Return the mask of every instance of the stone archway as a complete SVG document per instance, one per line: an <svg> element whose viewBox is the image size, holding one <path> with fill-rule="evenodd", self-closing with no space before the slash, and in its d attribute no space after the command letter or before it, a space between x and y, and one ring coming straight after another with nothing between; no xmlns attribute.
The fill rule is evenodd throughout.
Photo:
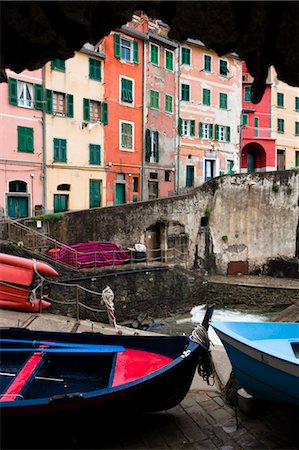
<svg viewBox="0 0 299 450"><path fill-rule="evenodd" d="M250 172L261 171L266 171L266 152L263 146L255 142L246 144L242 149L241 158L241 165L242 171Z"/></svg>

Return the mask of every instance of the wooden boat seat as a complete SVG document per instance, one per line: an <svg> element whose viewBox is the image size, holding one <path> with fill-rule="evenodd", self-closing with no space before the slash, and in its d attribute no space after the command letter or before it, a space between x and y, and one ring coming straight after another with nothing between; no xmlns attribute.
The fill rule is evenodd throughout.
<svg viewBox="0 0 299 450"><path fill-rule="evenodd" d="M4 393L1 395L0 402L10 401L14 401L21 398L23 394L29 386L36 374L39 369L44 362L46 357L47 356L40 351L33 353L25 362L20 370L16 376L9 385ZM44 346L39 346L38 349L47 348Z"/></svg>

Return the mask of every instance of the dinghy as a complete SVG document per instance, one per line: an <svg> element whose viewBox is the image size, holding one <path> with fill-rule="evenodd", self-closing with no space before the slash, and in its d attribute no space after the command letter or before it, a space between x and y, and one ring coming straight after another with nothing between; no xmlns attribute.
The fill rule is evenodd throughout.
<svg viewBox="0 0 299 450"><path fill-rule="evenodd" d="M0 406L2 422L6 419L21 420L42 417L52 418L81 417L102 413L106 415L119 413L126 414L130 411L140 413L157 411L170 408L178 404L184 397L189 389L198 363L209 355L207 334L205 339L200 339L195 329L192 336L138 336L104 335L93 333L71 333L34 331L16 328L0 329L1 349L1 387ZM206 334L205 328L201 325L201 329Z"/></svg>
<svg viewBox="0 0 299 450"><path fill-rule="evenodd" d="M284 402L299 405L299 323L261 322L214 322L210 324L215 330L222 342L232 365L234 373L239 383L249 394L258 399L279 402Z"/></svg>

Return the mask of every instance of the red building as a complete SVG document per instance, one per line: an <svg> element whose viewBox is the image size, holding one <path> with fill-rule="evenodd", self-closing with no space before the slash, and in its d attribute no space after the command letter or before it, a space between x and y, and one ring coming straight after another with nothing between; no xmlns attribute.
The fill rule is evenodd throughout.
<svg viewBox="0 0 299 450"><path fill-rule="evenodd" d="M240 158L241 172L268 171L276 170L275 155L275 140L272 136L271 111L271 84L267 83L264 95L260 103L254 105L251 101L251 91L253 79L248 72L245 62L242 65L243 94L242 99L242 121L240 137L241 143L241 153Z"/></svg>

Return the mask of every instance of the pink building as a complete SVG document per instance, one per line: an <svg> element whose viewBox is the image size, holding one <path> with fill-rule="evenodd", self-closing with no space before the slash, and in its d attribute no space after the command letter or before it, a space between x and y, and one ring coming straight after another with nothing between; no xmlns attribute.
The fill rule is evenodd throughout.
<svg viewBox="0 0 299 450"><path fill-rule="evenodd" d="M8 83L0 83L0 96L1 100L0 107L0 168L1 172L0 181L0 216L5 217L17 218L30 216L43 212L43 140L42 121L43 100L42 69L31 72L27 70L19 74L7 70Z"/></svg>

